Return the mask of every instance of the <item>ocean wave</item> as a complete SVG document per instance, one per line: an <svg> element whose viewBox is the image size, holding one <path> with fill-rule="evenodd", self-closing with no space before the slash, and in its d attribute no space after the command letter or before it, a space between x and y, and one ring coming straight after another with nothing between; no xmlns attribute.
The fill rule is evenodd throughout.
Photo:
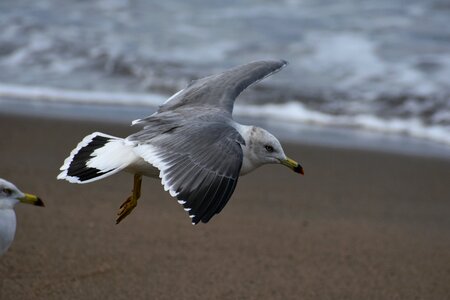
<svg viewBox="0 0 450 300"><path fill-rule="evenodd" d="M406 6L402 0L299 1L285 0L277 2L258 1L232 2L199 0L187 3L179 0L158 2L121 0L73 1L41 0L22 5L21 1L4 0L0 6L0 81L0 96L11 99L103 104L156 106L192 80L222 71L230 67L260 59L281 58L288 60L291 66L240 96L237 108L238 113L283 120L294 111L288 122L306 123L414 136L448 144L450 123L450 30L448 24L450 11L442 8L442 0L410 0Z"/></svg>
<svg viewBox="0 0 450 300"><path fill-rule="evenodd" d="M450 91L448 83L450 76L450 31L447 25L450 14L436 5L440 0L421 1L411 0L407 7L399 0L379 0L334 2L330 0L265 2L250 0L245 3L198 0L188 4L183 1L165 1L155 6L152 2L116 0L58 2L54 0L35 1L25 7L16 1L4 0L3 8L0 12L0 82L15 85L31 85L48 87L42 97L52 96L52 88L98 92L85 95L81 92L73 92L65 98L89 97L98 103L103 101L102 91L107 91L124 103L129 93L153 94L169 95L181 89L191 80L212 74L236 65L263 58L283 58L290 62L290 66L278 74L252 88L251 93L244 93L239 102L251 105L296 102L310 111L329 116L360 116L364 121L345 120L340 122L354 126L375 128L375 120L399 120L403 122L416 122L425 128L450 128ZM42 90L31 89L20 93L33 93L35 98ZM367 115L375 119L369 124ZM11 92L18 98L19 90ZM56 92L55 100L62 95Z"/></svg>
<svg viewBox="0 0 450 300"><path fill-rule="evenodd" d="M235 113L240 116L245 116L261 118L268 118L285 122L306 124L322 126L348 128L380 132L380 133L404 135L448 145L450 146L450 126L427 125L417 118L402 119L396 118L384 119L376 116L367 114L345 115L333 115L308 109L300 103L296 102L290 102L282 104L248 105L236 105L235 109Z"/></svg>
<svg viewBox="0 0 450 300"><path fill-rule="evenodd" d="M298 102L291 101L279 104L244 104L236 103L234 113L238 116L273 120L279 122L289 124L303 124L327 127L333 127L357 129L363 131L373 131L387 134L404 135L431 141L450 146L450 126L440 125L426 125L418 118L391 118L387 119L368 114L339 115L327 114L320 111L313 110ZM0 99L14 99L27 102L39 101L53 103L91 104L110 105L143 106L155 109L167 100L168 96L156 93L150 94L115 93L92 91L79 91L40 87L34 87L0 84Z"/></svg>
<svg viewBox="0 0 450 300"><path fill-rule="evenodd" d="M146 106L151 106L155 107L164 102L167 97L157 93L138 94L122 93L112 93L97 91L80 91L43 87L0 84L0 98L15 99L22 101L64 102L78 104L98 104L121 105Z"/></svg>

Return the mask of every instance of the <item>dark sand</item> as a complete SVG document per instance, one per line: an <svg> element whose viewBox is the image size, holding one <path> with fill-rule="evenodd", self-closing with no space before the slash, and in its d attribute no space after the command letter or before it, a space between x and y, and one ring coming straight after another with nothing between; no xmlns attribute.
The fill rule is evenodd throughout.
<svg viewBox="0 0 450 300"><path fill-rule="evenodd" d="M450 161L373 152L302 146L284 145L287 154L303 163L307 175L302 177L281 166L266 166L241 179L231 200L225 209L209 223L192 226L185 212L163 189L158 180L144 179L142 198L136 210L117 227L114 222L116 211L132 187L132 175L120 174L88 185L76 185L54 179L64 158L85 135L95 130L123 137L133 129L120 125L68 122L0 115L0 176L16 183L21 189L41 195L47 205L44 209L25 205L17 205L18 227L15 241L7 254L0 258L0 299L351 299L450 299Z"/></svg>

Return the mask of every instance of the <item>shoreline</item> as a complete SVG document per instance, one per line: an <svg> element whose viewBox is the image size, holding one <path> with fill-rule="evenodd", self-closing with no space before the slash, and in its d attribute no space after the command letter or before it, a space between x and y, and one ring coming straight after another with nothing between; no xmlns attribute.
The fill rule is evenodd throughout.
<svg viewBox="0 0 450 300"><path fill-rule="evenodd" d="M282 140L290 143L329 147L343 149L353 149L370 150L390 153L441 158L450 160L450 146L432 141L408 136L371 131L353 128L336 128L329 126L314 125L280 121L263 118L237 116L234 119L244 124L253 124L267 129ZM25 116L35 118L48 118L58 120L85 121L90 122L101 122L115 124L131 124L132 120L148 116L156 110L157 106L116 104L88 104L65 102L42 101L38 100L32 101L10 100L2 98L0 102L0 115L6 115Z"/></svg>
<svg viewBox="0 0 450 300"><path fill-rule="evenodd" d="M144 179L141 199L136 209L118 227L114 223L116 211L131 190L132 176L122 173L91 184L78 185L56 180L58 170L66 156L85 135L98 131L119 136L130 134L134 129L125 125L97 122L2 116L0 120L3 135L0 150L1 176L17 184L22 190L39 195L47 205L44 209L22 205L16 207L18 223L16 238L10 249L0 260L0 299L91 299L101 297L111 299L299 299L446 299L450 293L450 252L450 207L449 196L450 161L444 159L402 155L372 151L283 143L287 154L304 165L306 176L300 176L281 166L265 166L240 179L235 192L224 210L207 224L191 225L190 220L178 203L165 192L158 180Z"/></svg>

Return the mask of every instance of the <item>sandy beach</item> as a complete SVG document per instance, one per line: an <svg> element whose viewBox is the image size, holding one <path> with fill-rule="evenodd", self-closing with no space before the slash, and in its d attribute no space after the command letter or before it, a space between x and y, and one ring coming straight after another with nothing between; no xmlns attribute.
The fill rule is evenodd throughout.
<svg viewBox="0 0 450 300"><path fill-rule="evenodd" d="M118 208L128 195L132 186L132 175L121 174L90 184L78 185L56 180L59 168L69 153L84 136L96 130L123 137L136 130L130 127L105 123L66 121L0 115L0 176L17 184L22 190L40 195L46 205L45 209L21 204L16 207L18 223L16 238L8 253L0 259L0 299L309 299L450 299L450 160L356 150L337 149L302 145L284 145L286 154L302 163L307 174L302 177L281 166L265 166L241 179L233 196L224 210L207 224L192 226L187 215L155 179L144 179L140 205L119 225L115 225L115 216Z"/></svg>

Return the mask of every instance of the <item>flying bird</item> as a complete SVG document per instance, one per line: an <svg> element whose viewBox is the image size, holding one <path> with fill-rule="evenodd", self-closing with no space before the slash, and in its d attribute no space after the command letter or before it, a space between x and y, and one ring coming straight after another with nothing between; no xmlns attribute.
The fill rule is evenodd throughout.
<svg viewBox="0 0 450 300"><path fill-rule="evenodd" d="M14 239L16 228L16 217L14 209L15 205L20 202L25 203L32 204L38 206L44 206L44 204L40 198L34 195L29 194L21 192L15 185L5 180L0 178L0 256L4 254L7 251Z"/></svg>
<svg viewBox="0 0 450 300"><path fill-rule="evenodd" d="M125 138L121 138L98 132L86 136L71 152L60 169L61 173L56 177L73 183L84 184L108 177L120 171L125 171L134 175L133 192L120 207L116 223L121 222L136 206L141 194L142 176L160 178L165 190L182 205L194 224L201 222L206 223L216 214L220 213L232 195L240 175L244 175L265 164L283 164L299 174L304 174L302 166L286 156L280 143L273 135L260 127L243 125L233 120L232 115L235 99L249 86L282 69L287 63L282 60L264 60L250 63L235 67L218 74L192 81L186 88L176 93L160 106L155 113L145 118L133 121L131 125L142 125L143 129Z"/></svg>

